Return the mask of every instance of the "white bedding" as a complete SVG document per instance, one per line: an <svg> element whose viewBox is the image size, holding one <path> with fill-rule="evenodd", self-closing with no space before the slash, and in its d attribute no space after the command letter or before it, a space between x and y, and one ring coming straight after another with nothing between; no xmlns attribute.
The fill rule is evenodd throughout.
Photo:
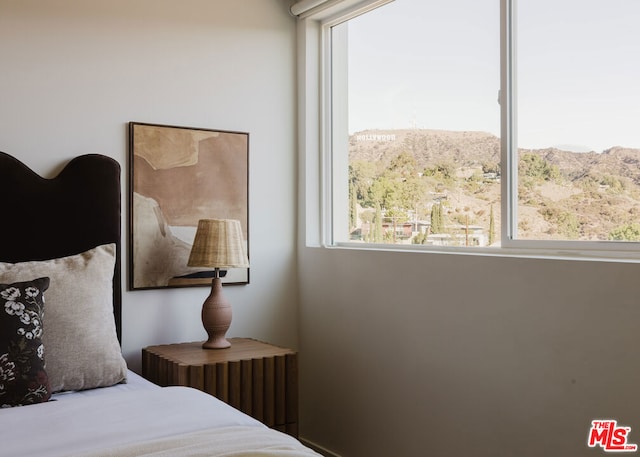
<svg viewBox="0 0 640 457"><path fill-rule="evenodd" d="M205 456L214 457L319 457L316 453L304 447L292 437L261 427L241 426L214 428L148 442L138 443L92 454L72 457L199 457Z"/></svg>
<svg viewBox="0 0 640 457"><path fill-rule="evenodd" d="M156 455L176 456L181 455L218 456L265 455L318 456L287 435L269 429L261 423L224 403L214 397L194 389L183 387L159 387L130 372L128 383L100 389L54 395L54 401L35 405L0 409L0 457L44 457L92 455L96 456L119 455L148 455L142 449L148 449ZM211 440L217 433L224 437L228 444L211 445ZM185 441L191 449L179 450L177 446ZM248 436L254 436L257 441L252 443ZM247 453L243 449L256 449Z"/></svg>
<svg viewBox="0 0 640 457"><path fill-rule="evenodd" d="M130 370L128 370L126 383L117 384L107 388L99 388L80 391L61 392L53 394L51 398L57 401L65 401L80 397L91 397L107 395L113 395L117 392L123 392L156 389L161 389L161 387L147 380L141 376Z"/></svg>

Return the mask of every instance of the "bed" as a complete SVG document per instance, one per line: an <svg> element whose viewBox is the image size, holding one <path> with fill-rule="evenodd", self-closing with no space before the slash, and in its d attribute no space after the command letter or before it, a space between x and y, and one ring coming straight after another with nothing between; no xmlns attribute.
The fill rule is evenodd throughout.
<svg viewBox="0 0 640 457"><path fill-rule="evenodd" d="M101 456L235 456L319 456L292 437L268 427L210 395L188 387L160 387L144 379L128 369L121 353L121 203L120 166L114 159L98 154L83 155L70 160L55 179L43 179L14 157L0 152L0 332L0 456Z"/></svg>

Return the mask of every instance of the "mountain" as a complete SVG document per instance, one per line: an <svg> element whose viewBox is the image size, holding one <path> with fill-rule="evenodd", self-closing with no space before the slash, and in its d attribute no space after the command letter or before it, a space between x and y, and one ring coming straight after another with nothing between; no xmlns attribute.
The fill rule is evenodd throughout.
<svg viewBox="0 0 640 457"><path fill-rule="evenodd" d="M636 149L614 146L602 152L574 152L551 147L543 149L520 149L519 203L519 234L521 238L602 240L609 238L611 232L622 226L640 222L640 149ZM449 216L464 213L474 215L474 222L487 229L489 206L500 208L500 186L498 180L470 183L471 176L487 176L486 170L499 170L500 156L500 139L491 133L472 131L415 130L369 130L355 133L349 137L349 161L364 161L378 164L378 170L384 170L399 153L410 153L415 159L418 172L446 163L456 169L457 184L447 186ZM528 157L528 165L523 165L522 159Z"/></svg>
<svg viewBox="0 0 640 457"><path fill-rule="evenodd" d="M403 152L411 152L416 159L419 167L432 166L447 160L456 162L462 166L482 165L483 161L499 163L500 159L500 139L490 133L469 131L417 130L369 130L351 135L349 141L349 148L350 160L380 161L388 164L392 158Z"/></svg>

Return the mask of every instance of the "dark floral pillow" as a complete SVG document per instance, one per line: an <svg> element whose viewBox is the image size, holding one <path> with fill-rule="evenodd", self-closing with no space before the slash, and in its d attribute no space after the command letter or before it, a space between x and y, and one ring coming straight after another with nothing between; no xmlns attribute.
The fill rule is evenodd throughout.
<svg viewBox="0 0 640 457"><path fill-rule="evenodd" d="M44 293L49 286L49 278L45 277L31 281L8 284L0 284L0 407L9 407L33 404L48 401L51 395L48 377L45 369L44 348L42 342L44 307Z"/></svg>

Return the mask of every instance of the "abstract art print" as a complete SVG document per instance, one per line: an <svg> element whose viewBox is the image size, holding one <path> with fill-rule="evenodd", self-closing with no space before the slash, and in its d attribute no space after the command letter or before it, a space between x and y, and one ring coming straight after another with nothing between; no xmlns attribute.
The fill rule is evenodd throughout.
<svg viewBox="0 0 640 457"><path fill-rule="evenodd" d="M210 285L213 272L186 266L189 256L199 219L235 219L240 221L248 253L248 159L249 133L129 122L130 176L129 209L130 228L129 253L129 281L131 290ZM223 283L244 284L249 282L249 268L229 269L222 278Z"/></svg>

